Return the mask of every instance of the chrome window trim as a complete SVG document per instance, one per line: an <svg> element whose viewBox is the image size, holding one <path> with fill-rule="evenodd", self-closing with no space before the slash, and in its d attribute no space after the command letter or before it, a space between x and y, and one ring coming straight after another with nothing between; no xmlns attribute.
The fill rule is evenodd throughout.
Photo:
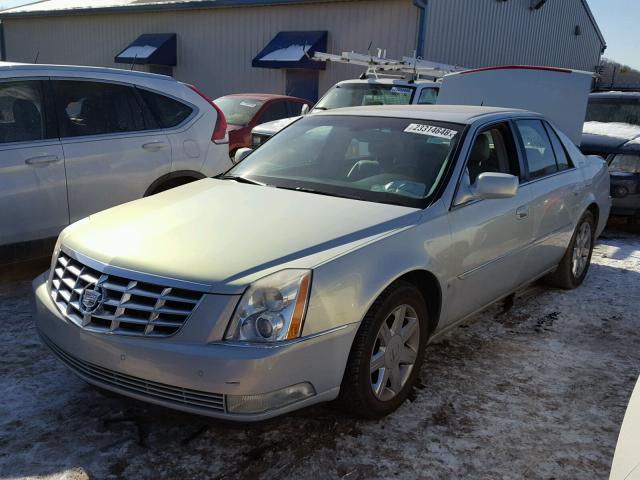
<svg viewBox="0 0 640 480"><path fill-rule="evenodd" d="M576 170L576 169L575 165L574 167L567 169L548 174L547 174L543 176L529 179L526 181L520 184L520 186L524 186L533 184L537 182L557 176L566 173Z"/></svg>
<svg viewBox="0 0 640 480"><path fill-rule="evenodd" d="M29 140L25 141L0 143L0 151L21 149L33 145L34 147L39 146L47 146L47 144L59 146L61 145L60 139L57 137L53 138L36 140Z"/></svg>

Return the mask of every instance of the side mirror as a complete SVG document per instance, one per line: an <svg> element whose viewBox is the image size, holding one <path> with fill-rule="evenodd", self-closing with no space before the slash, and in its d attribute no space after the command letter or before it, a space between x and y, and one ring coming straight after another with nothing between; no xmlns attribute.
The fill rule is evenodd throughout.
<svg viewBox="0 0 640 480"><path fill-rule="evenodd" d="M484 172L479 175L474 183L470 188L474 198L481 199L494 199L509 198L513 197L517 194L519 186L519 181L516 176L508 174L492 172Z"/></svg>
<svg viewBox="0 0 640 480"><path fill-rule="evenodd" d="M308 104L303 104L301 108L301 115L303 116L307 114L309 112L310 108Z"/></svg>
<svg viewBox="0 0 640 480"><path fill-rule="evenodd" d="M252 149L243 147L236 150L236 151L233 158L233 162L236 163L240 162L242 160L255 150Z"/></svg>

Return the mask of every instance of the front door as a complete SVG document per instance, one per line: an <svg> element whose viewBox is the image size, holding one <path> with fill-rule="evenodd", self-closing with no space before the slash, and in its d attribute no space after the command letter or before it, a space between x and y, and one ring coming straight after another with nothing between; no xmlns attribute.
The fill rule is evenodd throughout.
<svg viewBox="0 0 640 480"><path fill-rule="evenodd" d="M452 233L451 263L455 266L455 275L450 284L452 300L447 317L456 320L462 318L510 292L517 286L518 272L524 262L526 248L532 237L532 223L529 208L531 193L529 186L520 187L515 197L503 199L472 200L454 206L448 215ZM510 126L506 122L483 129L476 137L468 159L463 181L472 186L480 172L499 172L520 176L520 162Z"/></svg>
<svg viewBox="0 0 640 480"><path fill-rule="evenodd" d="M19 243L56 236L69 223L64 158L59 138L51 138L54 134L48 131L42 89L44 82L39 80L11 80L0 80L0 245Z"/></svg>
<svg viewBox="0 0 640 480"><path fill-rule="evenodd" d="M147 125L149 116L132 86L95 81L55 80L53 84L55 94L57 115L65 157L68 183L69 207L72 222L104 209L142 197L150 185L156 180L169 172L171 168L171 145L165 134L153 125Z"/></svg>

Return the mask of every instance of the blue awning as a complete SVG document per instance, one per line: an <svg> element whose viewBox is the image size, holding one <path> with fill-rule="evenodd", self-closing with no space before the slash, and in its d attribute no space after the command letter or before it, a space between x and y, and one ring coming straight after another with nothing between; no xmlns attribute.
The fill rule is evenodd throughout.
<svg viewBox="0 0 640 480"><path fill-rule="evenodd" d="M327 31L284 31L278 33L252 61L252 67L269 68L291 68L314 69L325 69L326 63L322 61L313 61L311 59L316 51L326 51L327 43Z"/></svg>
<svg viewBox="0 0 640 480"><path fill-rule="evenodd" d="M177 65L177 41L175 32L167 34L143 34L118 54L115 58L115 63L140 64L147 64L173 66Z"/></svg>

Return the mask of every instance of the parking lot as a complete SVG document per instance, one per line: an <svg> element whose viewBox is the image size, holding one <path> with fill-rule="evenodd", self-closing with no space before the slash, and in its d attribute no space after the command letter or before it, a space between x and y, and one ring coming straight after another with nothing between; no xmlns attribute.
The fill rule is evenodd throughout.
<svg viewBox="0 0 640 480"><path fill-rule="evenodd" d="M640 338L637 334L640 303L640 236L610 227L598 242L588 277L582 287L568 293L537 284L517 295L513 308L505 312L498 304L429 348L416 395L392 415L378 422L353 421L328 406L315 407L259 425L244 426L230 425L146 405L122 398L104 395L76 378L39 343L30 311L30 279L47 266L35 263L4 273L0 288L0 341L2 402L0 406L0 470L2 478L42 477L56 479L107 478L428 478L541 478L607 478L625 407L640 370Z"/></svg>

